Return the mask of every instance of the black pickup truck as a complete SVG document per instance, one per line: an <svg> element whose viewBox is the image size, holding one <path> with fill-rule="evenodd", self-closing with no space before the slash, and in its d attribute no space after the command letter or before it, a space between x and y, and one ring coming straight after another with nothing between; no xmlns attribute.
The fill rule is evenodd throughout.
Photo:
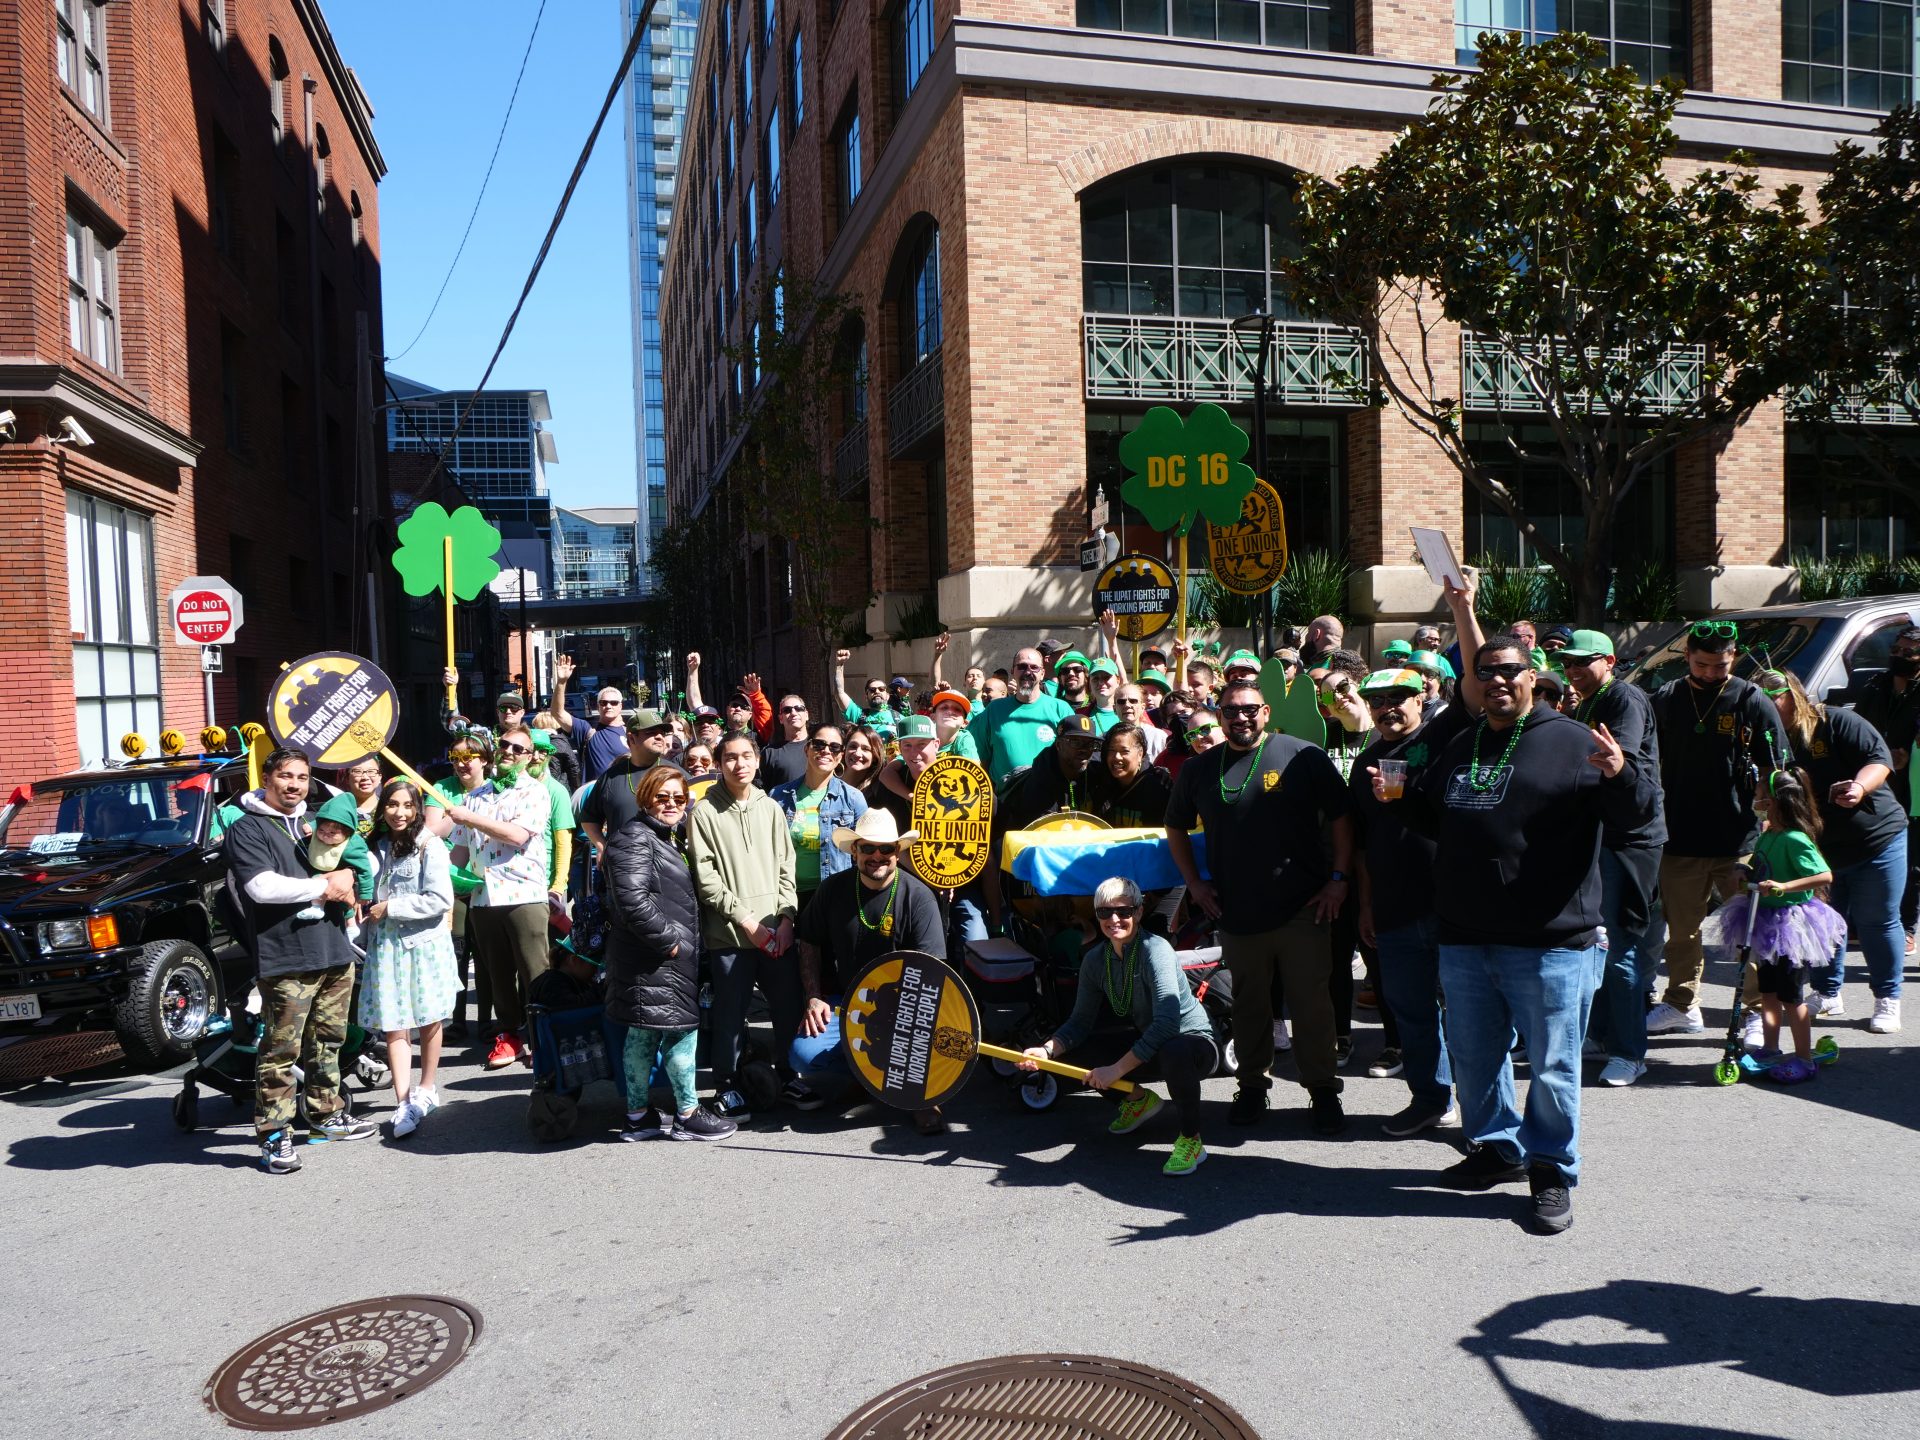
<svg viewBox="0 0 1920 1440"><path fill-rule="evenodd" d="M186 1058L212 1018L250 983L251 963L218 838L217 810L245 789L245 762L218 756L153 760L63 776L16 788L0 814L0 1034L43 1033L45 1027L109 1024L134 1064L160 1067Z"/></svg>

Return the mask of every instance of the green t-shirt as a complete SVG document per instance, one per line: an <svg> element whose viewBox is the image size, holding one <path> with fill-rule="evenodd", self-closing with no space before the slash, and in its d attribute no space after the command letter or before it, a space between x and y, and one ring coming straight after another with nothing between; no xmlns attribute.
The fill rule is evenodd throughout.
<svg viewBox="0 0 1920 1440"><path fill-rule="evenodd" d="M1095 707L1087 712L1094 724L1096 735L1103 737L1120 722L1120 718L1114 710Z"/></svg>
<svg viewBox="0 0 1920 1440"><path fill-rule="evenodd" d="M795 811L789 823L795 854L795 881L797 889L804 892L817 888L821 877L821 850L823 841L819 812L827 787L809 791L803 784L797 784L795 794Z"/></svg>
<svg viewBox="0 0 1920 1440"><path fill-rule="evenodd" d="M1830 866L1811 838L1803 832L1768 830L1762 832L1755 844L1754 854L1761 862L1762 878L1788 883L1828 871ZM1781 908L1806 902L1814 898L1812 892L1803 890L1782 895L1760 896L1760 908Z"/></svg>
<svg viewBox="0 0 1920 1440"><path fill-rule="evenodd" d="M872 710L863 710L856 704L849 704L843 710L843 720L850 725L867 725L884 741L891 742L895 740L900 714L889 705L884 705Z"/></svg>
<svg viewBox="0 0 1920 1440"><path fill-rule="evenodd" d="M980 757L978 747L969 729L963 726L948 742L940 747L939 754L944 755L951 754L978 761Z"/></svg>
<svg viewBox="0 0 1920 1440"><path fill-rule="evenodd" d="M569 790L549 773L541 777L551 800L550 835L572 830L576 823Z"/></svg>
<svg viewBox="0 0 1920 1440"><path fill-rule="evenodd" d="M1074 713L1072 707L1060 699L1042 694L1030 702L1022 702L1017 696L1011 695L992 701L968 726L997 791L1014 771L1028 767L1054 739L1058 725Z"/></svg>

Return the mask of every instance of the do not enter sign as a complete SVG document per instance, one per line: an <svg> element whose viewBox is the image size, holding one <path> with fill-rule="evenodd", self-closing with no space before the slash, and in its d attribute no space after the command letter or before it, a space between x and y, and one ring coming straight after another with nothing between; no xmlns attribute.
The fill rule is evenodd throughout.
<svg viewBox="0 0 1920 1440"><path fill-rule="evenodd" d="M239 593L220 577L201 576L188 578L169 595L169 608L173 623L175 643L183 645L206 646L228 643L243 624L243 605Z"/></svg>

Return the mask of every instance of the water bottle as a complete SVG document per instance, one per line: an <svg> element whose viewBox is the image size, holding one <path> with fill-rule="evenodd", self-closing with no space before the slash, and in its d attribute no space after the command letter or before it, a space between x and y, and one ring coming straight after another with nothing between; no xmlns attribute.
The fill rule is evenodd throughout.
<svg viewBox="0 0 1920 1440"><path fill-rule="evenodd" d="M598 1034L589 1038L587 1042L588 1062L587 1080L591 1081L611 1079L611 1073L609 1068L607 1048L603 1037Z"/></svg>
<svg viewBox="0 0 1920 1440"><path fill-rule="evenodd" d="M561 1090L570 1092L577 1090L584 1084L581 1078L582 1058L582 1041L577 1037L560 1043L559 1076Z"/></svg>

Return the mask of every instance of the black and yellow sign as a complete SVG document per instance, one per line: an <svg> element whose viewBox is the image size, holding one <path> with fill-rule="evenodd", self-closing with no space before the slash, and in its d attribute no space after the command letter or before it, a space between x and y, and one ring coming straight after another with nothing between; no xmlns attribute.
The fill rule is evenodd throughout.
<svg viewBox="0 0 1920 1440"><path fill-rule="evenodd" d="M705 776L691 779L687 783L689 805L703 800L716 782L718 776Z"/></svg>
<svg viewBox="0 0 1920 1440"><path fill-rule="evenodd" d="M860 1085L883 1104L916 1110L939 1105L963 1087L978 1053L978 1018L961 978L943 962L921 952L902 950L878 958L854 980L844 1001L840 1037L852 1071Z"/></svg>
<svg viewBox="0 0 1920 1440"><path fill-rule="evenodd" d="M1111 562L1097 577L1094 598L1095 617L1109 609L1115 613L1120 638L1135 641L1150 639L1162 632L1173 619L1177 602L1177 586L1171 571L1164 562L1146 554L1128 553Z"/></svg>
<svg viewBox="0 0 1920 1440"><path fill-rule="evenodd" d="M990 857L993 792L989 774L977 761L953 754L937 757L914 783L911 806L911 828L919 834L908 850L908 866L919 879L935 889L958 889L982 874Z"/></svg>
<svg viewBox="0 0 1920 1440"><path fill-rule="evenodd" d="M1208 525L1208 550L1211 569L1223 588L1235 594L1256 595L1266 592L1284 573L1289 558L1282 501L1274 487L1261 478L1243 502L1240 521L1231 526Z"/></svg>
<svg viewBox="0 0 1920 1440"><path fill-rule="evenodd" d="M392 739L398 724L399 705L393 684L385 674L367 660L345 652L318 652L293 663L277 677L268 697L268 728L276 744L302 751L315 766L342 767L382 752Z"/></svg>

